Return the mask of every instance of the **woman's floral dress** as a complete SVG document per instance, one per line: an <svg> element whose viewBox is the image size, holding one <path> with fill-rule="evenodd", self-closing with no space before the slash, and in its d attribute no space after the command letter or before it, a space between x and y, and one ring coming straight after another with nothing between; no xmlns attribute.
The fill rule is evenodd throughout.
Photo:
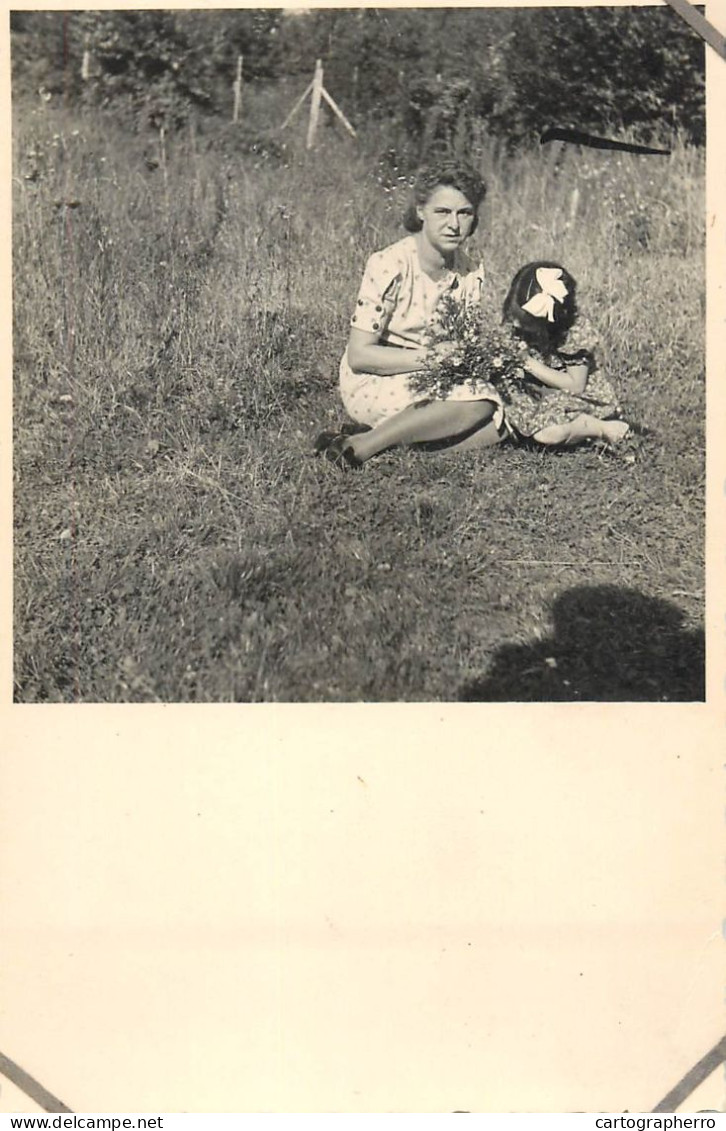
<svg viewBox="0 0 726 1131"><path fill-rule="evenodd" d="M482 270L468 271L450 270L438 281L433 280L421 269L415 236L410 235L369 257L351 321L351 327L378 334L380 344L408 348L427 347L429 340L429 332L442 296L449 295L466 304L478 304L481 298ZM340 394L347 412L355 421L373 426L425 398L411 386L410 374L383 375L353 372L348 364L347 349L340 363ZM503 401L491 382L467 378L462 373L462 382L448 392L447 399L455 401L490 400L497 406L494 419L498 426L503 420Z"/></svg>

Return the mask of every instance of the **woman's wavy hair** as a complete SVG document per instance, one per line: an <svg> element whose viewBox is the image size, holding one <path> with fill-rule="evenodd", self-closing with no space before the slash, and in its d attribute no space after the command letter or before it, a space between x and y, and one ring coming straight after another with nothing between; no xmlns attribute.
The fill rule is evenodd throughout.
<svg viewBox="0 0 726 1131"><path fill-rule="evenodd" d="M479 219L478 210L486 194L486 185L483 179L475 169L465 163L451 159L442 159L420 167L415 177L411 192L411 196L403 216L403 227L410 232L419 232L422 227L422 222L418 216L416 209L426 204L437 188L444 186L449 186L459 190L469 200L475 211L471 234L477 229Z"/></svg>
<svg viewBox="0 0 726 1131"><path fill-rule="evenodd" d="M563 340L577 317L576 294L576 282L572 275L560 264L553 261L537 261L526 264L518 270L513 279L503 305L503 321L510 323L516 321L519 333L526 342L542 352L556 349ZM542 290L536 277L539 268L549 268L561 271L561 279L567 290L565 298L554 303L552 322L545 318L535 316L523 309L524 305Z"/></svg>

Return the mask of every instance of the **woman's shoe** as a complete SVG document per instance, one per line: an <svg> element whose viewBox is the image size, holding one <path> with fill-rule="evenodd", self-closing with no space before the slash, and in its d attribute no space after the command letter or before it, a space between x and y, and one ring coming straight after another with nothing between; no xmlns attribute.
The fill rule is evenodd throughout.
<svg viewBox="0 0 726 1131"><path fill-rule="evenodd" d="M315 454L321 454L325 452L332 442L338 438L340 433L332 431L322 431L317 437L314 443L314 450Z"/></svg>
<svg viewBox="0 0 726 1131"><path fill-rule="evenodd" d="M349 437L343 434L339 434L323 449L325 458L333 463L341 470L358 470L363 467L363 462L356 456L350 443Z"/></svg>

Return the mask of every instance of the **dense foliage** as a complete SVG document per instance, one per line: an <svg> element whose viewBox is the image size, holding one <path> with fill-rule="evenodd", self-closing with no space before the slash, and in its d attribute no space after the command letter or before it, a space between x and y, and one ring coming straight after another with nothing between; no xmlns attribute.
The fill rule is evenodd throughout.
<svg viewBox="0 0 726 1131"><path fill-rule="evenodd" d="M138 126L182 123L192 110L229 117L237 55L243 55L246 82L299 80L301 90L317 56L324 62L326 87L360 129L387 130L393 144L414 146L414 157L434 143L466 148L481 130L516 142L549 124L569 125L587 129L628 128L641 138L677 128L699 144L704 138L704 48L700 38L668 7L620 7L606 8L331 9L297 12L282 9L14 12L11 19L14 91L43 89L70 102L81 99L114 109ZM86 77L80 77L86 51Z"/></svg>
<svg viewBox="0 0 726 1131"><path fill-rule="evenodd" d="M646 131L681 128L700 144L704 139L704 44L670 8L586 7L571 9L553 8L517 11L514 22L517 50L509 53L508 72L514 94L513 116L518 127L542 128L554 124L600 128L632 126Z"/></svg>

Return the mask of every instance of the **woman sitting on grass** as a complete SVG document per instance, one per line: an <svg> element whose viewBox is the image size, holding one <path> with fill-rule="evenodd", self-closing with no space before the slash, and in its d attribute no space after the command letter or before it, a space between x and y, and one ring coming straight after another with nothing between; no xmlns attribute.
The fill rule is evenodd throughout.
<svg viewBox="0 0 726 1131"><path fill-rule="evenodd" d="M594 371L594 360L589 348L577 348L584 339L591 348L594 339L584 320L578 319L575 297L575 280L560 264L549 262L534 262L524 266L515 275L504 303L504 324L512 328L514 340L522 351L513 363L502 368L498 386L505 402L506 426L515 439L524 438L545 445L573 445L588 439L600 440L610 444L619 443L628 433L631 427L622 420L610 419L618 413L617 397L610 380Z"/></svg>
<svg viewBox="0 0 726 1131"><path fill-rule="evenodd" d="M428 331L443 295L457 305L478 306L481 297L482 271L466 272L460 249L477 228L478 211L487 189L475 170L456 162L446 161L420 169L415 181L412 199L402 221L410 234L369 258L351 324L348 345L340 366L340 391L344 406L354 421L365 428L343 433L323 432L316 440L315 449L342 469L359 468L369 458L394 445L450 440L449 448L497 443L502 417L502 400L491 384L462 369L443 399L416 391L409 378L433 359L442 361L459 347L443 340L431 347Z"/></svg>

